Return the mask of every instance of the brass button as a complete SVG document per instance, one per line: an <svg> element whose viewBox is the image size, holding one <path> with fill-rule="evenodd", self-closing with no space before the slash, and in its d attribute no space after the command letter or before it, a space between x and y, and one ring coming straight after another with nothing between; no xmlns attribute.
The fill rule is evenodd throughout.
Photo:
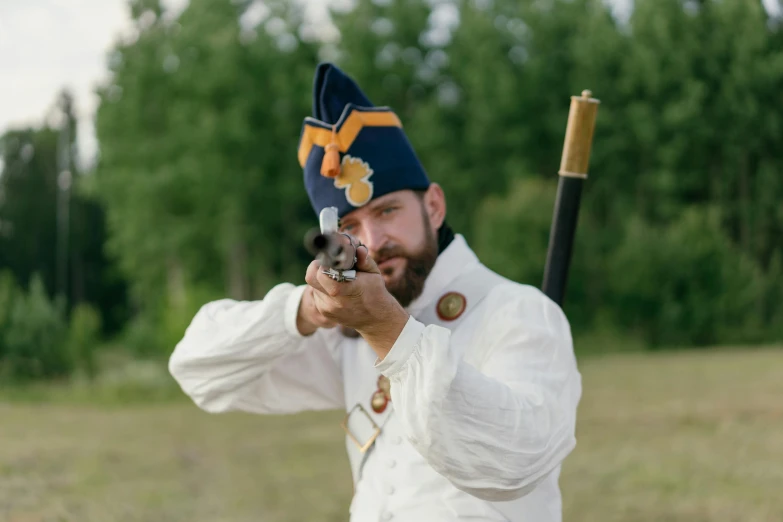
<svg viewBox="0 0 783 522"><path fill-rule="evenodd" d="M373 410L377 413L382 413L386 409L388 402L388 398L382 390L378 390L372 395L371 402L371 406Z"/></svg>
<svg viewBox="0 0 783 522"><path fill-rule="evenodd" d="M466 300L465 296L457 292L448 292L440 298L437 304L437 313L441 320L451 321L457 319L464 311L466 307Z"/></svg>

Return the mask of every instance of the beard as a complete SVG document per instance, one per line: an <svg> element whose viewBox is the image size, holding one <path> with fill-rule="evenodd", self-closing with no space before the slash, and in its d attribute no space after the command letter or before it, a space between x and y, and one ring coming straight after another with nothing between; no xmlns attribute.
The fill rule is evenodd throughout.
<svg viewBox="0 0 783 522"><path fill-rule="evenodd" d="M425 238L423 246L415 252L410 252L399 246L384 247L378 251L375 257L378 264L388 259L395 257L404 258L406 262L402 274L395 279L387 281L386 288L391 294L403 307L407 307L422 293L426 279L434 266L438 256L438 245L436 237L432 230L428 216L422 207L422 214L425 233ZM383 276L389 276L392 270L382 271Z"/></svg>

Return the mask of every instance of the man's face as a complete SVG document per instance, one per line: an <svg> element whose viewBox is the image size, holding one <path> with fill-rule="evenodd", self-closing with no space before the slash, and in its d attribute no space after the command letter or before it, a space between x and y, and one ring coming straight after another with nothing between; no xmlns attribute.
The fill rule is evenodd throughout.
<svg viewBox="0 0 783 522"><path fill-rule="evenodd" d="M385 195L372 201L364 207L350 213L341 220L341 231L358 238L368 249L370 254L378 265L389 291L403 306L407 306L421 294L425 281L436 261L438 254L436 230L442 222L439 209L438 194L432 196L429 190L420 196L409 189Z"/></svg>

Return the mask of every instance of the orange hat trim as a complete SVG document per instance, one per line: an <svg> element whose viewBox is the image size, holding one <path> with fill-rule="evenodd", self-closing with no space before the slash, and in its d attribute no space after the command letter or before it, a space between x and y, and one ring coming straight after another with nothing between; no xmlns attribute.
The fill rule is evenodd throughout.
<svg viewBox="0 0 783 522"><path fill-rule="evenodd" d="M327 147L327 145L333 144L339 152L345 153L353 143L361 130L365 127L402 127L401 121L396 114L388 110L378 111L365 111L353 110L342 124L329 125L310 117L305 118L305 123L298 151L298 159L301 167L304 167L306 163L313 146ZM339 125L339 130L335 131Z"/></svg>

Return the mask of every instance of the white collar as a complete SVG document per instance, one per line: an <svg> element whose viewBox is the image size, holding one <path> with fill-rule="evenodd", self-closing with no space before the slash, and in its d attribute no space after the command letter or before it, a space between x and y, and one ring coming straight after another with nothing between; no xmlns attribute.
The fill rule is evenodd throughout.
<svg viewBox="0 0 783 522"><path fill-rule="evenodd" d="M421 295L412 302L406 309L412 315L417 315L428 305L440 297L446 287L462 273L473 268L481 262L468 245L464 237L460 234L456 234L453 240L443 252L439 255L433 268L426 280Z"/></svg>

